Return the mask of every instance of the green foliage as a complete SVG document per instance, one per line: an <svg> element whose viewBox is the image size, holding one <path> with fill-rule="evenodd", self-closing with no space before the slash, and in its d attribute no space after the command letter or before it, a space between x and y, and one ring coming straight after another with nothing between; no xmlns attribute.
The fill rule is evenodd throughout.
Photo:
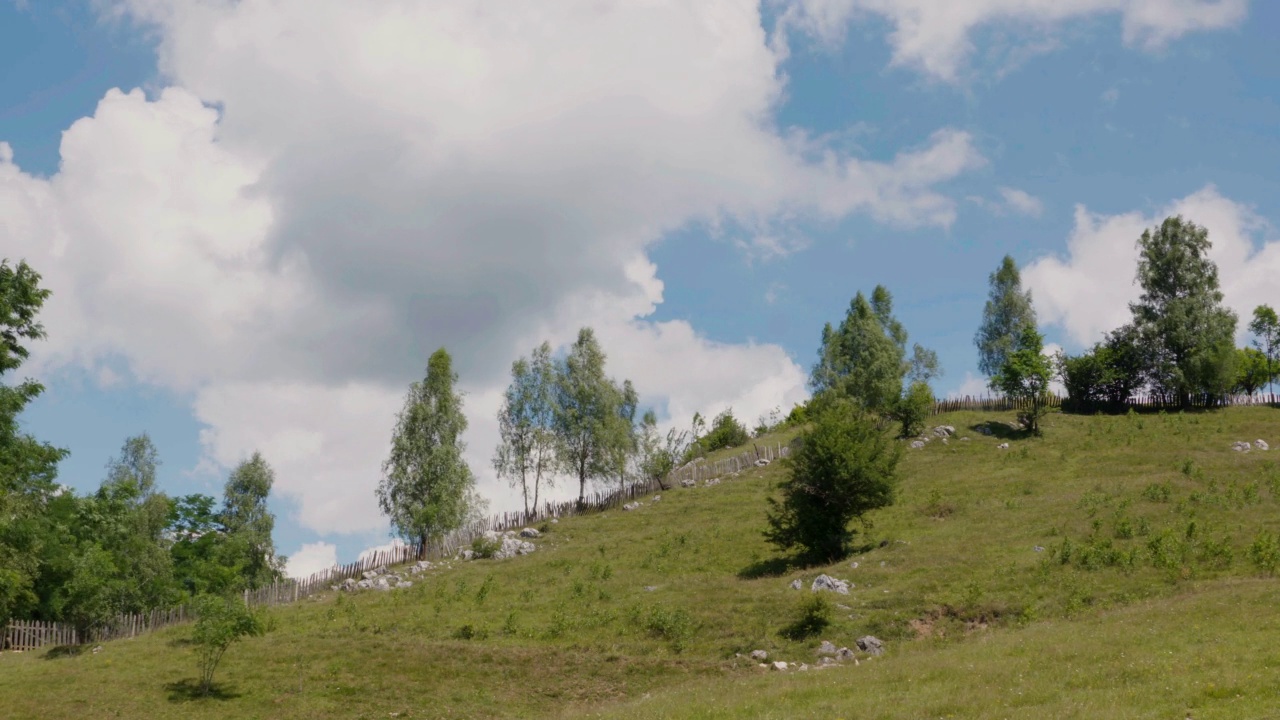
<svg viewBox="0 0 1280 720"><path fill-rule="evenodd" d="M1103 407L1120 411L1136 391L1143 386L1148 359L1134 325L1127 325L1106 335L1105 340L1079 356L1060 355L1057 359L1058 369L1068 396L1067 403L1069 409L1087 412Z"/></svg>
<svg viewBox="0 0 1280 720"><path fill-rule="evenodd" d="M465 445L460 438L468 426L462 410L462 396L453 389L456 378L448 352L441 348L430 356L425 380L411 384L393 435L391 452L383 467L383 477L377 490L380 508L405 540L426 543L462 526L476 515L484 504L475 491L475 479L464 458Z"/></svg>
<svg viewBox="0 0 1280 720"><path fill-rule="evenodd" d="M224 508L220 518L226 534L225 551L231 563L238 567L243 587L255 589L268 585L282 577L286 557L277 555L272 538L275 517L268 509L267 500L274 482L274 472L259 452L255 452L250 459L242 462L232 471L224 488Z"/></svg>
<svg viewBox="0 0 1280 720"><path fill-rule="evenodd" d="M681 608L672 610L661 604L642 610L637 609L634 613L636 620L649 635L668 641L673 651L679 654L686 649L694 634L694 622L688 612Z"/></svg>
<svg viewBox="0 0 1280 720"><path fill-rule="evenodd" d="M638 445L638 459L640 472L644 478L658 483L662 488L666 489L662 482L675 468L677 463L685 454L689 445L687 439L689 434L672 427L664 438L658 435L656 414L650 409L644 415L641 425L641 433Z"/></svg>
<svg viewBox="0 0 1280 720"><path fill-rule="evenodd" d="M893 407L892 417L900 423L901 432L900 436L905 438L919 435L925 428L926 423L932 412L935 404L935 400L932 390L926 382L917 381L912 383Z"/></svg>
<svg viewBox="0 0 1280 720"><path fill-rule="evenodd" d="M264 631L264 625L260 618L249 610L242 602L228 597L204 595L196 599L195 608L197 619L193 628L191 640L198 658L200 691L207 694L211 688L214 673L222 657L231 645L247 636L261 635Z"/></svg>
<svg viewBox="0 0 1280 720"><path fill-rule="evenodd" d="M478 536L473 539L471 548L477 557L485 559L491 558L502 548L502 542L498 539L488 539L482 536Z"/></svg>
<svg viewBox="0 0 1280 720"><path fill-rule="evenodd" d="M587 480L604 480L619 473L621 464L619 460L632 441L631 421L635 411L634 397L628 398L624 389L620 389L605 374L605 356L592 329L584 326L557 371L555 429L560 470L579 479L579 502L584 501Z"/></svg>
<svg viewBox="0 0 1280 720"><path fill-rule="evenodd" d="M1273 379L1269 360L1263 352L1254 348L1236 349L1236 377L1232 390L1235 392L1250 395L1257 393Z"/></svg>
<svg viewBox="0 0 1280 720"><path fill-rule="evenodd" d="M847 555L854 533L850 526L853 521L867 522L866 513L893 503L897 467L902 452L888 440L876 420L846 400L832 399L820 404L811 430L802 434L802 446L786 462L790 476L780 484L781 500L770 498L769 529L764 533L767 539L784 550L799 547L815 558L829 560Z"/></svg>
<svg viewBox="0 0 1280 720"><path fill-rule="evenodd" d="M1031 293L1022 289L1019 269L1011 256L1006 255L997 270L989 276L989 300L984 304L983 319L974 340L979 352L979 369L984 375L994 378L1002 372L1011 355L1020 344L1024 328L1036 326L1036 318L1031 299ZM992 387L997 387L993 379Z"/></svg>
<svg viewBox="0 0 1280 720"><path fill-rule="evenodd" d="M1248 548L1248 555L1250 560L1257 569L1269 575L1275 575L1280 566L1280 542L1273 533L1266 531L1261 531Z"/></svg>
<svg viewBox="0 0 1280 720"><path fill-rule="evenodd" d="M1273 383L1275 378L1280 377L1280 317L1274 309L1268 305L1261 305L1255 308L1249 327L1250 332L1255 336L1254 346L1263 353L1267 360L1267 375L1269 383Z"/></svg>
<svg viewBox="0 0 1280 720"><path fill-rule="evenodd" d="M505 393L498 415L500 438L492 463L498 476L507 478L512 487L520 487L526 515L530 512L530 489L532 493L533 508L537 508L540 488L544 482L550 487L554 483L555 441L555 369L549 343L545 342L533 351L532 362L521 357L511 366L512 381Z"/></svg>
<svg viewBox="0 0 1280 720"><path fill-rule="evenodd" d="M727 408L714 418L710 432L697 442L704 452L712 452L720 449L737 447L745 444L751 439L746 427L735 418L731 408Z"/></svg>
<svg viewBox="0 0 1280 720"><path fill-rule="evenodd" d="M892 316L892 296L883 286L876 286L870 301L859 291L853 299L844 319L837 329L828 324L823 329L818 362L811 372L810 385L816 395L832 392L851 398L873 412L889 411L901 394L904 376L923 383L939 374L936 354L916 344L911 361L906 356L907 334L901 323Z"/></svg>
<svg viewBox="0 0 1280 720"><path fill-rule="evenodd" d="M1019 413L1019 421L1027 430L1039 434L1039 422L1048 409L1048 389L1052 374L1050 359L1043 355L1043 338L1033 324L1025 324L1022 328L1021 335L1013 351L1007 354L1004 365L993 380L996 387L1011 398L1026 401L1030 405Z"/></svg>
<svg viewBox="0 0 1280 720"><path fill-rule="evenodd" d="M812 592L800 600L792 621L779 632L782 636L789 639L799 641L814 637L820 634L830 626L834 612L830 602L823 592Z"/></svg>
<svg viewBox="0 0 1280 720"><path fill-rule="evenodd" d="M1140 252L1137 279L1143 290L1139 302L1129 304L1141 341L1151 354L1146 379L1157 392L1185 404L1197 396L1215 397L1229 392L1236 379L1234 341L1237 316L1223 305L1216 264L1208 258L1210 243L1207 230L1177 216L1168 218L1157 228L1145 231L1138 242Z"/></svg>

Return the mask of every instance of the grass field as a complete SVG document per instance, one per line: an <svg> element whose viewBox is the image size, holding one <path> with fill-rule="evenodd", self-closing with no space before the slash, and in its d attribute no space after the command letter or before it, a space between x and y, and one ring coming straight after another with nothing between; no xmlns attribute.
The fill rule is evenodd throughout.
<svg viewBox="0 0 1280 720"><path fill-rule="evenodd" d="M194 698L195 660L182 627L104 645L99 653L48 652L0 655L0 716L20 718L854 717L888 718L1280 718L1280 585L1272 577L1280 560L1280 451L1234 453L1231 442L1261 438L1280 447L1280 411L1265 407L1181 415L1048 416L1043 439L1013 433L1008 413L954 413L934 419L970 438L905 452L898 504L876 513L856 555L827 567L796 567L762 539L766 501L785 469L776 463L708 487L672 490L634 512L608 511L554 524L532 556L461 563L433 571L410 590L339 596L333 592L271 611L272 632L231 648L218 671L214 696ZM766 673L741 655L763 648L775 659L811 663L822 638L847 647L867 633L886 641L886 655L833 669ZM833 596L831 626L806 639L784 637L811 593L788 588L824 572L854 583L850 596Z"/></svg>

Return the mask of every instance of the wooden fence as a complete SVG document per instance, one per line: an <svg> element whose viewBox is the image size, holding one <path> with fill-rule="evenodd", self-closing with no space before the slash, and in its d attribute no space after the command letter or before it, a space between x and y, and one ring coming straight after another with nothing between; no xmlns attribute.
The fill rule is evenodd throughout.
<svg viewBox="0 0 1280 720"><path fill-rule="evenodd" d="M1103 402L1083 403L1055 394L1050 394L1048 403L1051 408L1063 407L1075 412L1093 412L1097 410L1124 411L1130 408L1146 411L1193 409L1252 406L1277 406L1277 395L1261 393L1253 395L1199 395L1188 398L1184 401L1179 398L1159 395L1136 395L1117 405ZM1020 410L1031 404L1027 400L993 396L977 397L962 397L935 401L933 415L966 410L990 412Z"/></svg>
<svg viewBox="0 0 1280 720"><path fill-rule="evenodd" d="M0 646L15 651L25 651L37 649L46 645L78 645L78 638L75 629L63 624L50 622L13 620L9 623L6 629Z"/></svg>

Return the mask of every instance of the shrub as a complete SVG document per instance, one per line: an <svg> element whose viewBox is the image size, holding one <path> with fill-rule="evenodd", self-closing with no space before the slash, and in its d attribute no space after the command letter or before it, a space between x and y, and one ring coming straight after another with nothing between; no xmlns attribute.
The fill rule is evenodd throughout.
<svg viewBox="0 0 1280 720"><path fill-rule="evenodd" d="M802 435L802 444L793 456L783 462L790 468L789 477L780 484L781 500L770 498L769 529L764 532L767 539L784 550L799 546L816 559L832 560L847 555L854 533L849 526L855 520L867 524L866 513L893 503L897 466L902 453L882 432L875 419L846 399L833 399L823 403L822 409L817 412L813 428Z"/></svg>
<svg viewBox="0 0 1280 720"><path fill-rule="evenodd" d="M264 629L260 619L239 600L217 596L204 595L197 598L195 603L197 616L192 635L192 642L196 649L200 674L200 690L206 695L211 688L213 675L220 660L230 645L246 636L263 634Z"/></svg>
<svg viewBox="0 0 1280 720"><path fill-rule="evenodd" d="M647 613L639 611L634 613L642 626L651 636L667 640L671 645L672 650L678 654L686 648L693 633L693 622L691 616L682 609L669 610L664 606L658 605L650 608Z"/></svg>
<svg viewBox="0 0 1280 720"><path fill-rule="evenodd" d="M896 402L891 412L891 416L901 424L901 437L911 437L919 435L924 430L926 422L934 406L935 398L928 384L923 382L914 382Z"/></svg>
<svg viewBox="0 0 1280 720"><path fill-rule="evenodd" d="M705 452L711 452L719 449L736 447L745 444L750 440L750 436L745 426L732 415L732 407L717 415L713 422L711 431L698 441Z"/></svg>
<svg viewBox="0 0 1280 720"><path fill-rule="evenodd" d="M1251 561L1259 570L1273 576L1280 567L1280 544L1275 535L1269 532L1263 531L1257 535L1247 551Z"/></svg>
<svg viewBox="0 0 1280 720"><path fill-rule="evenodd" d="M477 557L482 558L491 558L501 549L502 545L501 540L495 539L491 540L487 539L482 535L473 539L471 548Z"/></svg>

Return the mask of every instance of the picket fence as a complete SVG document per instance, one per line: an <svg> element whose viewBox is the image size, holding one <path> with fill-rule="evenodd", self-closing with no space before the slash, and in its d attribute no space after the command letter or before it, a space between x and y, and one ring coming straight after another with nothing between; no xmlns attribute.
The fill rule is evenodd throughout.
<svg viewBox="0 0 1280 720"><path fill-rule="evenodd" d="M1147 411L1259 406L1277 406L1276 394L1259 393L1254 395L1204 395L1191 397L1185 403L1174 397L1158 395L1135 395L1118 406L1125 411L1130 408ZM935 401L933 415L965 410L991 412L1021 410L1031 405L1028 400L997 396L965 397ZM1068 406L1075 412L1092 412L1096 410L1117 409L1106 403L1096 403L1084 404L1053 393L1048 396L1048 407L1053 408Z"/></svg>

